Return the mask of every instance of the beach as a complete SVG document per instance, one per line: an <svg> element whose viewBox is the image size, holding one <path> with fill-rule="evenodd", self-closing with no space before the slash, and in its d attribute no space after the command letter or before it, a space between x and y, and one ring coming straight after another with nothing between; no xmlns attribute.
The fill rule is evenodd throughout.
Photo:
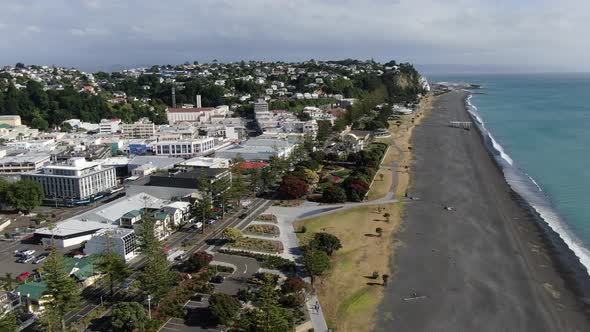
<svg viewBox="0 0 590 332"><path fill-rule="evenodd" d="M552 250L535 218L509 188L501 171L487 150L475 127L470 130L449 127L449 121L471 121L465 107L466 91L448 93L437 98L430 113L414 130L411 144L414 159L411 164L412 175L409 195L417 198L405 204L402 228L396 238L396 249L391 261L393 276L378 311L376 331L590 331L588 316L571 285L566 282Z"/></svg>

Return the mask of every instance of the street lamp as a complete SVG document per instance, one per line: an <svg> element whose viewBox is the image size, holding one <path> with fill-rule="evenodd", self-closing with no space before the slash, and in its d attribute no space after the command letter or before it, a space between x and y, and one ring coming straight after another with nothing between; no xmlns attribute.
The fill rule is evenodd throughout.
<svg viewBox="0 0 590 332"><path fill-rule="evenodd" d="M147 299L148 301L148 315L150 321L152 319L151 312L151 295L148 295Z"/></svg>

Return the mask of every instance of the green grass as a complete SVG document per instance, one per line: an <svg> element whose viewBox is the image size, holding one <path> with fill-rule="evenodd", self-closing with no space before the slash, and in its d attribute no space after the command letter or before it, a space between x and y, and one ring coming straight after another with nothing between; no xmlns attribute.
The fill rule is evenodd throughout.
<svg viewBox="0 0 590 332"><path fill-rule="evenodd" d="M365 287L354 293L341 303L338 309L338 317L345 317L349 314L353 312L361 312L370 309L375 305L378 300L371 292L371 287Z"/></svg>

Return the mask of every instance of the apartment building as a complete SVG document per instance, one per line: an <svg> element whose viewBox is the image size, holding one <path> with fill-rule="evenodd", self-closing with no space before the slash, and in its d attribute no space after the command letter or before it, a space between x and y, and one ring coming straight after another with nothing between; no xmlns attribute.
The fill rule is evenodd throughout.
<svg viewBox="0 0 590 332"><path fill-rule="evenodd" d="M154 124L146 118L142 118L136 122L128 124L122 124L121 127L122 133L124 138L148 138L154 136L156 130Z"/></svg>

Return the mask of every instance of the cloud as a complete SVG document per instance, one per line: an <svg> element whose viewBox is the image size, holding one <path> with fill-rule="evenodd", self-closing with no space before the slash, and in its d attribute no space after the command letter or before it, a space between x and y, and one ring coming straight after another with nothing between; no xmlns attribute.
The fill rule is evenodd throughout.
<svg viewBox="0 0 590 332"><path fill-rule="evenodd" d="M109 31L105 29L99 28L94 28L89 27L85 28L74 28L69 30L70 34L71 34L75 36L104 36L109 34Z"/></svg>
<svg viewBox="0 0 590 332"><path fill-rule="evenodd" d="M341 0L180 0L169 2L155 0L129 0L124 2L113 0L27 0L6 7L0 14L0 22L4 23L3 35L9 36L9 42L0 55L0 64L21 61L87 66L91 65L173 63L196 60L282 59L291 60L357 57L381 60L394 59L421 63L482 64L507 65L529 64L541 68L556 62L574 68L590 69L586 54L590 53L590 45L578 36L590 29L590 2L582 0L561 0L558 5L550 0L498 0L494 1L476 0L367 0L363 1ZM37 27L35 35L27 38L17 38L18 32L29 31L30 27ZM46 53L30 52L40 47L46 49Z"/></svg>

